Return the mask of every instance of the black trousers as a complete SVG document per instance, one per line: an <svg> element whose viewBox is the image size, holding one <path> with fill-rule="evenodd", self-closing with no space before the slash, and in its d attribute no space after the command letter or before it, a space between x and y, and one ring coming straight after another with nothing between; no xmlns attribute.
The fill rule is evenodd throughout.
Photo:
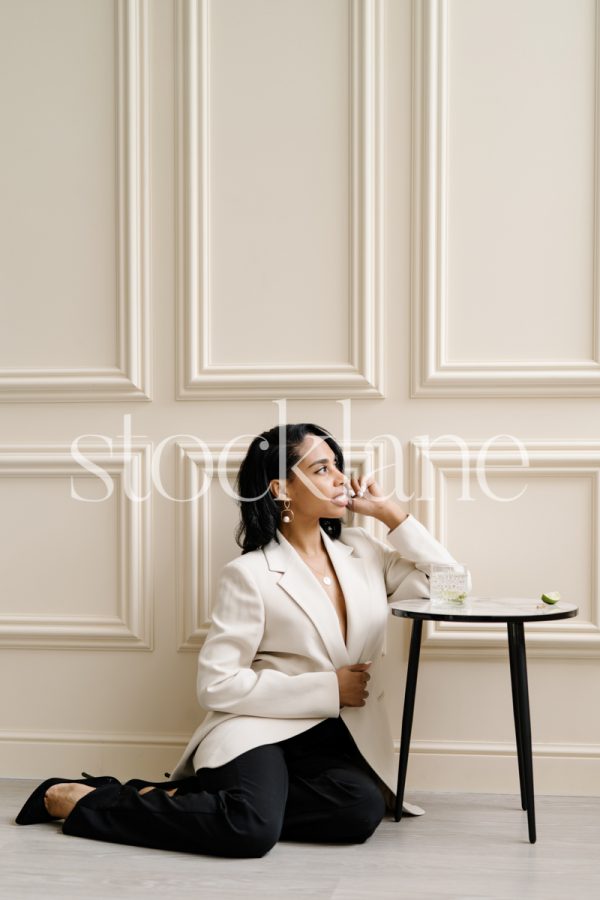
<svg viewBox="0 0 600 900"><path fill-rule="evenodd" d="M341 718L330 718L287 740L254 748L220 767L199 769L195 775L180 782L165 782L161 787L141 795L133 785L108 785L95 789L80 800L63 824L63 833L97 840L226 857L261 857L280 840L319 843L362 843L372 834L385 814L385 803L381 792ZM175 785L178 792L171 798L165 791Z"/></svg>

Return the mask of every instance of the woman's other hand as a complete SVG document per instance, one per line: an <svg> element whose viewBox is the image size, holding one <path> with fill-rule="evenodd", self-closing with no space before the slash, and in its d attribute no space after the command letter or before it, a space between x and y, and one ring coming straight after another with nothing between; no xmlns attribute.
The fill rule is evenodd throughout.
<svg viewBox="0 0 600 900"><path fill-rule="evenodd" d="M351 477L350 483L355 495L349 499L348 509L361 515L371 516L386 524L391 531L409 516L401 510L397 503L384 496L383 491L373 476L365 476L361 478Z"/></svg>
<svg viewBox="0 0 600 900"><path fill-rule="evenodd" d="M369 695L366 686L370 676L367 671L372 662L343 666L335 671L338 679L340 702L340 707L349 706L357 707L365 705L366 699Z"/></svg>

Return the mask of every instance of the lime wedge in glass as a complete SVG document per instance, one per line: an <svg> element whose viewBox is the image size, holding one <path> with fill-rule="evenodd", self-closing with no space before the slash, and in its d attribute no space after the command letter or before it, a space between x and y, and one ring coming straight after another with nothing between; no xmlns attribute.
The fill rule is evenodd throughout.
<svg viewBox="0 0 600 900"><path fill-rule="evenodd" d="M561 599L561 596L559 592L549 592L541 594L541 600L548 604L553 605Z"/></svg>

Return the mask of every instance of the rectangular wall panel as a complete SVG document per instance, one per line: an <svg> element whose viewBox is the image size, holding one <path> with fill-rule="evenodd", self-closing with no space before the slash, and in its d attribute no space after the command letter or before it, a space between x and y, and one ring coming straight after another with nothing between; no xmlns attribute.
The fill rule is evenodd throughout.
<svg viewBox="0 0 600 900"><path fill-rule="evenodd" d="M383 396L383 290L382 126L383 0L333 0L329 3L287 0L274 4L259 0L178 0L178 148L179 284L178 351L179 399L265 397L284 391L287 396L312 397Z"/></svg>
<svg viewBox="0 0 600 900"><path fill-rule="evenodd" d="M446 358L449 362L496 361L526 362L588 360L594 357L594 230L595 28L595 0L500 0L452 0L448 7L447 216L448 253Z"/></svg>
<svg viewBox="0 0 600 900"><path fill-rule="evenodd" d="M412 208L413 271L413 335L412 396L587 396L600 394L600 293L597 274L598 194L598 1L536 0L424 0L414 3L413 203Z"/></svg>
<svg viewBox="0 0 600 900"><path fill-rule="evenodd" d="M89 476L74 478L77 491L95 502L73 501L70 496L69 479L39 474L3 477L0 463L0 571L2 575L2 590L0 594L0 617L17 613L34 617L45 616L49 607L57 617L102 615L115 618L119 613L119 548L114 539L118 521L118 493L104 499L105 489L98 479Z"/></svg>
<svg viewBox="0 0 600 900"><path fill-rule="evenodd" d="M473 575L472 604L479 598L507 597L537 599L545 592L558 590L565 601L575 603L580 610L576 618L558 622L526 624L529 656L596 657L600 649L600 581L599 526L600 446L595 442L516 442L507 440L487 447L482 442L454 440L445 435L430 444L420 438L411 443L414 513L459 560L466 560ZM452 650L463 656L486 657L506 655L506 630L505 625L426 622L424 649L443 655Z"/></svg>
<svg viewBox="0 0 600 900"><path fill-rule="evenodd" d="M0 4L0 106L3 115L0 160L0 401L148 399L149 382L148 255L149 221L148 193L146 0L68 0L8 2Z"/></svg>
<svg viewBox="0 0 600 900"><path fill-rule="evenodd" d="M142 500L148 490L149 444L132 444L129 448L97 445L81 442L76 457L70 445L0 445L0 570L4 579L0 608L0 647L20 648L119 649L151 649L153 629L150 560L151 495Z"/></svg>
<svg viewBox="0 0 600 900"><path fill-rule="evenodd" d="M293 359L312 365L348 362L349 355L348 297L351 286L349 261L351 217L349 185L351 177L351 89L350 73L351 33L350 4L345 0L282 0L275 4L261 0L220 0L210 6L210 130L209 141L211 208L210 224L212 277L210 328L211 362L217 365L250 365L260 360L282 366Z"/></svg>
<svg viewBox="0 0 600 900"><path fill-rule="evenodd" d="M4 311L0 339L0 358L3 367L17 367L115 364L116 292L116 129L115 104L116 88L115 5L111 2L80 3L75 0L54 0L50 3L27 1L0 6L0 107L3 111L0 174L2 206L14 214L0 218L0 291Z"/></svg>

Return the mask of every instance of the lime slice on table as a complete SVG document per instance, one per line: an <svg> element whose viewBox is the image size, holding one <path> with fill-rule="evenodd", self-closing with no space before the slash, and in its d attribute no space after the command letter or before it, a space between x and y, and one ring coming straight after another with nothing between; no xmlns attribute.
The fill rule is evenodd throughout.
<svg viewBox="0 0 600 900"><path fill-rule="evenodd" d="M560 592L548 592L541 595L541 600L548 604L552 605L558 602L561 598Z"/></svg>

